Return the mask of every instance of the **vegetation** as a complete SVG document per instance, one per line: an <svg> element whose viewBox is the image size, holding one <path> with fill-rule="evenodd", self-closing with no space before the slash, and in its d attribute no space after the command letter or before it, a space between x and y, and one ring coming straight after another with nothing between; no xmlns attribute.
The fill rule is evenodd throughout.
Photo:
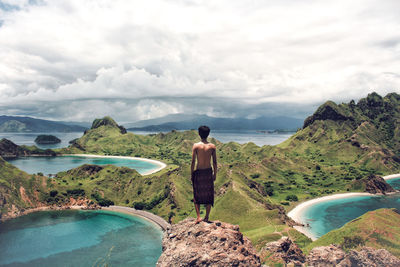
<svg viewBox="0 0 400 267"><path fill-rule="evenodd" d="M53 144L60 143L61 141L60 139L53 135L38 135L35 140L35 143L40 144Z"/></svg>
<svg viewBox="0 0 400 267"><path fill-rule="evenodd" d="M400 256L400 226L398 222L400 221L400 215L398 211L394 209L380 209L368 212L360 217L355 219L341 227L326 234L317 240L309 244L305 249L307 253L314 247L335 244L339 245L346 250L366 246L377 248L385 248L394 255L398 257Z"/></svg>
<svg viewBox="0 0 400 267"><path fill-rule="evenodd" d="M291 236L301 247L311 248L311 240L287 225L288 218L283 213L294 207L300 201L334 193L365 190L358 180L372 173L381 175L400 172L400 160L397 156L400 151L400 129L397 122L400 118L400 95L390 94L383 98L374 93L356 103L352 102L338 105L332 102L327 102L305 121L304 127L281 145L257 147L253 142L241 145L234 142L222 143L214 139L209 140L216 144L219 170L215 185L215 205L211 212L211 219L216 219L240 225L240 229L260 249L266 242L278 239L283 235ZM61 201L64 193L68 195L68 190L82 189L85 196L106 205L112 202L116 205L127 206L148 210L163 217L173 223L195 214L192 199L192 191L190 177L191 145L199 139L196 131L162 133L145 136L126 133L110 117L94 121L93 126L81 138L74 140L68 148L58 149L56 153L83 153L105 155L118 155L142 157L161 160L169 165L156 174L142 176L132 169L111 166L97 167L85 165L69 171L59 173L52 178L40 177L46 180L47 186L42 193L51 201ZM15 174L3 176L1 188L11 188ZM353 239L346 240L349 247L361 240ZM22 201L17 193L12 201ZM56 190L57 194L50 194L50 190ZM28 174L23 174L24 179L29 179ZM358 235L365 240L365 235Z"/></svg>

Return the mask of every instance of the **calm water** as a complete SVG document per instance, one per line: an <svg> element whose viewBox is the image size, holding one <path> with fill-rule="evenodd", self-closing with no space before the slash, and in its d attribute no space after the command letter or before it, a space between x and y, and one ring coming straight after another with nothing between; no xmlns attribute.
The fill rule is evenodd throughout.
<svg viewBox="0 0 400 267"><path fill-rule="evenodd" d="M84 164L90 164L103 165L110 164L118 166L124 166L136 170L140 173L144 173L158 168L158 165L149 162L138 160L127 159L111 158L95 158L91 157L69 156L58 156L56 157L22 157L15 159L7 159L7 161L15 166L20 169L28 173L32 174L36 173L41 172L46 175L51 174L55 174L61 171L66 171L75 168Z"/></svg>
<svg viewBox="0 0 400 267"><path fill-rule="evenodd" d="M66 147L69 145L69 141L80 137L84 134L80 132L64 133L55 132L53 133L0 133L0 139L5 138L10 140L19 145L35 145L43 149L50 149ZM230 131L216 130L211 132L210 136L215 138L220 141L226 143L232 141L242 144L245 143L252 142L259 146L268 145L275 145L280 143L288 139L295 132L281 133L265 133L254 131ZM41 134L52 135L56 136L61 139L61 143L57 144L39 145L34 142L35 138ZM132 131L133 133L143 135L153 134L159 132L139 131Z"/></svg>
<svg viewBox="0 0 400 267"><path fill-rule="evenodd" d="M66 147L69 145L69 141L73 140L73 139L81 137L83 134L83 132L77 132L65 133L55 132L53 133L0 133L0 139L5 138L12 141L13 142L18 145L35 145L40 148L45 149L50 149ZM49 135L53 135L57 137L61 140L61 143L55 144L39 145L34 142L37 136L42 134Z"/></svg>
<svg viewBox="0 0 400 267"><path fill-rule="evenodd" d="M339 228L348 222L360 216L369 211L381 208L396 208L400 210L400 193L395 193L397 194L386 196L359 196L326 201L317 203L306 210L302 215L304 221L310 225L312 234L317 238L318 238L332 230ZM400 178L389 180L388 181L395 189L400 189Z"/></svg>
<svg viewBox="0 0 400 267"><path fill-rule="evenodd" d="M159 227L141 218L114 212L100 211L83 211L68 210L64 211L49 211L32 213L0 224L0 266L107 266L143 266L154 266L161 253L161 246L162 232Z"/></svg>

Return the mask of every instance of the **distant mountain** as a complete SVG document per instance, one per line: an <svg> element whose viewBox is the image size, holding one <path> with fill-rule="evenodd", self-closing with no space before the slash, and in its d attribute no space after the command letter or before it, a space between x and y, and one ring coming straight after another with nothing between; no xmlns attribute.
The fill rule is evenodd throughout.
<svg viewBox="0 0 400 267"><path fill-rule="evenodd" d="M265 117L265 116L254 119L240 118L223 118L211 117L206 115L188 114L190 115L180 114L172 114L156 119L139 121L135 123L126 124L125 126L130 130L157 131L183 130L192 129L196 129L201 125L206 125L215 130L278 130L276 129L285 130L295 130L303 125L303 120L295 118L282 116L276 117Z"/></svg>
<svg viewBox="0 0 400 267"><path fill-rule="evenodd" d="M31 117L8 116L2 115L4 116L0 116L0 132L81 132L87 129L86 127L59 122L47 120L31 118Z"/></svg>

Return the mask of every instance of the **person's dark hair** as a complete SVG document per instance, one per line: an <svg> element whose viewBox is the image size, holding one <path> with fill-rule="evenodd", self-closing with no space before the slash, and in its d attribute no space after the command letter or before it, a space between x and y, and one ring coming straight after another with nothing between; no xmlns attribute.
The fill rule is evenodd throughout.
<svg viewBox="0 0 400 267"><path fill-rule="evenodd" d="M205 125L201 126L198 128L198 132L200 136L202 139L206 139L208 136L210 132L210 128L207 126L203 126Z"/></svg>

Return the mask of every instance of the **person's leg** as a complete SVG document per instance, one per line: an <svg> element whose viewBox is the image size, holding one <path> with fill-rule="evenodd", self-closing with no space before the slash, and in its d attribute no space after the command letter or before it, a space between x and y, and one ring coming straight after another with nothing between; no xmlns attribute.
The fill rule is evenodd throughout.
<svg viewBox="0 0 400 267"><path fill-rule="evenodd" d="M194 205L195 205L196 214L197 214L196 224L200 222L201 221L200 212L200 205L195 203Z"/></svg>
<svg viewBox="0 0 400 267"><path fill-rule="evenodd" d="M210 221L209 220L209 215L211 208L211 204L207 204L206 207L206 214L204 220L206 222Z"/></svg>

